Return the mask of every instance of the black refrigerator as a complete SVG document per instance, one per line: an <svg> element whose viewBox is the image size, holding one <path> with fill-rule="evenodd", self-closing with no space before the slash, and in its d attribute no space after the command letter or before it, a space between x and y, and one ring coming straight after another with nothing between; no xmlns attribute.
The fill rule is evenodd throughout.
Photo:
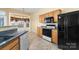
<svg viewBox="0 0 79 59"><path fill-rule="evenodd" d="M58 15L58 47L59 49L68 50L79 50L79 11L73 11L75 12L71 12Z"/></svg>

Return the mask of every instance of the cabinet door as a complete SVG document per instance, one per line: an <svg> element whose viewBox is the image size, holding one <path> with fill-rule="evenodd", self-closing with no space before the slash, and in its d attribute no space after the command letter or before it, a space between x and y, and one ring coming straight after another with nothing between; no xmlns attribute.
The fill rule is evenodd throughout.
<svg viewBox="0 0 79 59"><path fill-rule="evenodd" d="M5 47L0 48L0 50L14 50L12 48L17 45L18 45L18 48L17 46L16 50L19 49L19 40L17 37L16 39L15 39L12 41L11 41L4 46Z"/></svg>
<svg viewBox="0 0 79 59"><path fill-rule="evenodd" d="M42 37L42 28L39 27L38 26L37 31L38 36Z"/></svg>
<svg viewBox="0 0 79 59"><path fill-rule="evenodd" d="M44 18L49 17L49 13L45 13L47 14L44 14Z"/></svg>
<svg viewBox="0 0 79 59"><path fill-rule="evenodd" d="M44 15L40 15L39 18L40 23L44 23Z"/></svg>
<svg viewBox="0 0 79 59"><path fill-rule="evenodd" d="M47 14L50 16L48 17L53 17L53 14L55 13L51 12Z"/></svg>
<svg viewBox="0 0 79 59"><path fill-rule="evenodd" d="M57 44L58 42L58 35L57 30L58 29L52 31L52 42Z"/></svg>
<svg viewBox="0 0 79 59"><path fill-rule="evenodd" d="M19 46L17 43L16 46L15 46L10 50L18 50Z"/></svg>
<svg viewBox="0 0 79 59"><path fill-rule="evenodd" d="M54 11L54 15L53 13L54 17L54 22L58 22L58 16L61 12L61 10L58 10Z"/></svg>

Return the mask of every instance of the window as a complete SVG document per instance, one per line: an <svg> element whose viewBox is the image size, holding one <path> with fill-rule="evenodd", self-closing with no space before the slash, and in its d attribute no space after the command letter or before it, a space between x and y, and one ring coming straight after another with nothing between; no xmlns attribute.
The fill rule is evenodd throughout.
<svg viewBox="0 0 79 59"><path fill-rule="evenodd" d="M6 13L7 12L1 11L0 11L0 26L5 26L7 22L6 23L7 19L6 16L7 18Z"/></svg>
<svg viewBox="0 0 79 59"><path fill-rule="evenodd" d="M0 16L0 26L4 26L4 17Z"/></svg>

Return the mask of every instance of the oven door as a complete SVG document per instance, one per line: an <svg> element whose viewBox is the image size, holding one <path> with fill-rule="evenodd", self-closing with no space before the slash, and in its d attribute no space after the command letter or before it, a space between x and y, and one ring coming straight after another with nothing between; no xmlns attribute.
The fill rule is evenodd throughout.
<svg viewBox="0 0 79 59"><path fill-rule="evenodd" d="M43 33L42 31L43 35L44 35L48 37L51 37L51 29L43 29Z"/></svg>
<svg viewBox="0 0 79 59"><path fill-rule="evenodd" d="M51 33L52 29L43 29L42 34L43 34L43 38L46 40L51 42L51 35L52 37Z"/></svg>

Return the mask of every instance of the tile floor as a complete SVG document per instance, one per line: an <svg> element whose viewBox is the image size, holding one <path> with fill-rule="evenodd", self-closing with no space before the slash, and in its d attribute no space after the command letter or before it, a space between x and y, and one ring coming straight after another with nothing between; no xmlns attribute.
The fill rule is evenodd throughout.
<svg viewBox="0 0 79 59"><path fill-rule="evenodd" d="M27 38L29 41L29 50L59 50L57 47L57 45L49 42L45 40L44 39L39 37L33 32L28 32L27 34Z"/></svg>

